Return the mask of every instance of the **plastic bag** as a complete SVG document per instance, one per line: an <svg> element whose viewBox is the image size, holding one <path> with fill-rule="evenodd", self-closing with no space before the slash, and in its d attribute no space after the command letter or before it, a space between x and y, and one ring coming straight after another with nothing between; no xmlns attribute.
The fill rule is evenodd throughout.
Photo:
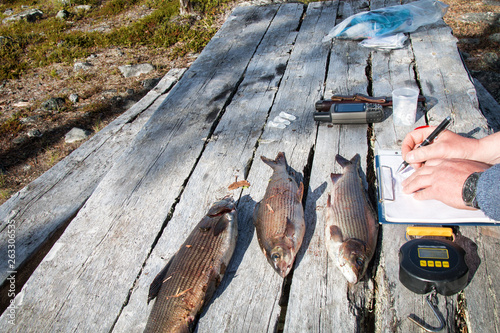
<svg viewBox="0 0 500 333"><path fill-rule="evenodd" d="M359 44L365 47L381 49L386 49L388 50L402 48L404 44L408 37L403 33L397 33L399 34L370 38L364 40Z"/></svg>
<svg viewBox="0 0 500 333"><path fill-rule="evenodd" d="M448 5L436 0L422 0L402 5L398 5L379 9L368 12L362 12L349 17L333 28L327 36L322 41L327 42L333 38L360 39L371 38L404 32L412 32L422 26L434 23L440 20L446 13Z"/></svg>

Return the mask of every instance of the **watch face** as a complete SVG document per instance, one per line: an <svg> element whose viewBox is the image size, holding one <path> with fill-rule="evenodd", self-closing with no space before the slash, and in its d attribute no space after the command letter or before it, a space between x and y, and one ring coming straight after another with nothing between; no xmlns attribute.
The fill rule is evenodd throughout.
<svg viewBox="0 0 500 333"><path fill-rule="evenodd" d="M477 181L478 181L480 174L481 173L472 173L466 180L463 186L462 193L462 198L464 202L467 206L473 206L473 203L476 196Z"/></svg>

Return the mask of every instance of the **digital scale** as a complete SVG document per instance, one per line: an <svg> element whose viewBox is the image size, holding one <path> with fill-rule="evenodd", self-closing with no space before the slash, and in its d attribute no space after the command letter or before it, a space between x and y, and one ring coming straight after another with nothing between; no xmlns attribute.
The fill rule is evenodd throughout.
<svg viewBox="0 0 500 333"><path fill-rule="evenodd" d="M426 299L438 319L439 319L441 326L436 328L430 326L414 315L410 315L409 318L424 329L430 332L435 332L439 331L445 327L445 322L442 316L437 310L437 300L436 293L446 296L450 296L464 289L467 284L469 270L465 260L465 251L454 242L444 238L417 238L409 241L400 247L399 256L400 267L399 270L399 280L408 289L418 294L426 294L432 292ZM415 236L453 237L453 232L451 228L408 227L406 235Z"/></svg>

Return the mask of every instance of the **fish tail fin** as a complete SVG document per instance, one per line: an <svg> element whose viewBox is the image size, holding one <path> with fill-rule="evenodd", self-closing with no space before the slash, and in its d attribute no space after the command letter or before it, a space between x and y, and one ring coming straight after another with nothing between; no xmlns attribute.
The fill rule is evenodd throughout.
<svg viewBox="0 0 500 333"><path fill-rule="evenodd" d="M360 163L360 159L361 159L359 154L356 154L351 160L347 160L347 159L338 154L336 156L336 160L341 166L345 168L346 166L354 164L354 165L358 165Z"/></svg>
<svg viewBox="0 0 500 333"><path fill-rule="evenodd" d="M275 160L272 160L264 156L261 156L262 161L271 167L273 170L277 168L278 167L287 167L287 163L286 160L285 155L283 152L279 152L277 155Z"/></svg>

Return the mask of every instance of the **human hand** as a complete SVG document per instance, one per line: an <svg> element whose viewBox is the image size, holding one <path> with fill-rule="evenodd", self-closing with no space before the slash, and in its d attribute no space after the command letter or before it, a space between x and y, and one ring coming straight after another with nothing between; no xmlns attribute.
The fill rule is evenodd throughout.
<svg viewBox="0 0 500 333"><path fill-rule="evenodd" d="M490 164L467 160L451 159L447 160L441 159L434 159L426 161L423 166L418 169L409 177L402 182L403 192L407 194L413 193L414 198L418 200L423 200L436 199L450 206L461 209L474 209L465 205L462 198L462 188L465 181L469 175L475 172L481 172L489 168ZM425 147L417 149L420 150Z"/></svg>
<svg viewBox="0 0 500 333"><path fill-rule="evenodd" d="M433 142L432 144L416 149L433 131L437 127L427 127L415 130L407 134L402 144L402 151L403 159L411 165L415 169L420 168L425 161L433 159L448 159L452 158L459 159L471 159L479 141L476 139L465 138L448 130L443 131Z"/></svg>

